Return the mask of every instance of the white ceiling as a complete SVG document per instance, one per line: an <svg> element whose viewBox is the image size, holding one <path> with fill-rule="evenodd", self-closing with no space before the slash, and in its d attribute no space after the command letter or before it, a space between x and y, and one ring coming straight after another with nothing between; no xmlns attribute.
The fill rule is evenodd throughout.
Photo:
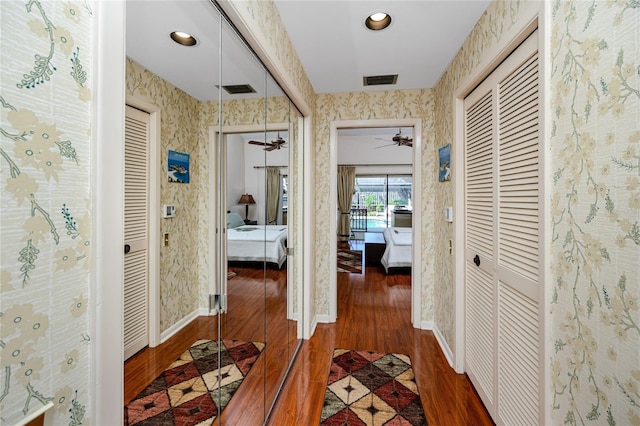
<svg viewBox="0 0 640 426"><path fill-rule="evenodd" d="M372 90L426 88L433 87L454 56L488 4L489 0L406 0L384 1L274 0L281 18L314 88L317 93ZM265 80L263 67L243 47L242 43L225 23L220 37L220 17L207 0L128 0L126 4L127 22L126 48L128 56L163 78L200 100L218 100L218 80L221 72L223 85L249 83L258 91L257 96L277 96L283 94L271 78ZM386 30L375 32L365 29L363 22L367 15L378 10L388 12L392 17L392 24ZM400 75L396 85L362 87L362 76L396 73ZM176 30L190 32L200 40L196 47L180 47L169 38L169 33ZM233 98L255 97L257 95L235 95ZM222 43L222 62L218 59ZM223 90L223 99L231 98Z"/></svg>
<svg viewBox="0 0 640 426"><path fill-rule="evenodd" d="M371 90L431 88L435 85L488 5L489 0L419 0L373 1L353 0L347 1L317 0L275 0L282 21L287 31L316 92L322 93ZM387 12L392 18L392 23L387 29L380 31L369 31L364 24L366 17L375 12ZM397 84L392 86L363 86L363 76L399 74Z"/></svg>

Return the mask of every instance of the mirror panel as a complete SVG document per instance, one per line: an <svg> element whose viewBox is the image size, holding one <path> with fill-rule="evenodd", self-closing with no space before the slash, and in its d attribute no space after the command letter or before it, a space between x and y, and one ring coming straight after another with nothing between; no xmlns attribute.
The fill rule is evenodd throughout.
<svg viewBox="0 0 640 426"><path fill-rule="evenodd" d="M216 339L220 342L237 341L255 342L264 348L223 412L217 416L217 424L263 424L274 402L299 343L298 321L301 317L302 237L301 217L302 182L295 179L303 169L291 161L299 162L302 157L302 117L262 64L212 3L205 1L127 1L127 54L135 63L131 72L127 69L127 94L137 96L161 109L161 203L176 203L176 219L162 220L158 234L171 233L171 246L161 249L158 290L160 295L158 328L163 332L176 327L196 310L210 307L209 316L198 318L197 339ZM257 228L251 232L262 234L259 246L251 259L234 258L228 239L227 212L237 214L243 226ZM188 185L166 184L167 150L189 152L191 181ZM179 46L169 38L169 31L186 31L196 36L198 44L192 47ZM266 226L284 230L284 239L269 241L272 230ZM233 94L228 91L249 83L253 92ZM214 396L217 404L225 398L225 392L220 386ZM284 254L268 254L281 241ZM269 186L269 175L273 173L277 169L276 183ZM273 193L278 197L274 208L268 201ZM251 194L252 204L244 204L244 194ZM294 249L295 256L285 254L286 246ZM209 295L220 295L211 306Z"/></svg>

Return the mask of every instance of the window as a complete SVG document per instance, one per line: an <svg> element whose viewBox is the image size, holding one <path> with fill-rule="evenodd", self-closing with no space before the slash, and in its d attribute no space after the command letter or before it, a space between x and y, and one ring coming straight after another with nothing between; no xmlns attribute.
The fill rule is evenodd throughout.
<svg viewBox="0 0 640 426"><path fill-rule="evenodd" d="M367 209L367 229L384 228L391 226L391 217L394 210L412 210L412 175L357 175L354 192L352 200L352 209Z"/></svg>

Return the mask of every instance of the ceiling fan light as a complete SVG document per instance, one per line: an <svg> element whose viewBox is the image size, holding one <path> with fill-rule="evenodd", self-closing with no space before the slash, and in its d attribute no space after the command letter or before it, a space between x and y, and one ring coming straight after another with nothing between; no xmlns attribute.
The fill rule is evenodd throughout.
<svg viewBox="0 0 640 426"><path fill-rule="evenodd" d="M383 30L388 27L391 23L391 16L386 13L381 12L377 12L372 14L366 18L365 22L365 26L369 29L373 31Z"/></svg>
<svg viewBox="0 0 640 426"><path fill-rule="evenodd" d="M187 33L179 31L174 31L170 33L171 39L175 42L181 45L186 46L195 46L197 43L197 39L193 36Z"/></svg>

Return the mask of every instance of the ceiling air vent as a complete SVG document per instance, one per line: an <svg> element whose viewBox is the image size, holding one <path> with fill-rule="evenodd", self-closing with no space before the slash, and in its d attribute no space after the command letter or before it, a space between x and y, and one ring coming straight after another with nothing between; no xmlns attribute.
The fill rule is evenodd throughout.
<svg viewBox="0 0 640 426"><path fill-rule="evenodd" d="M389 85L396 84L398 76L397 73L393 75L366 76L363 77L363 86L382 85Z"/></svg>
<svg viewBox="0 0 640 426"><path fill-rule="evenodd" d="M239 85L225 85L221 87L228 93L232 95L239 94L257 93L256 92L256 90L249 84L243 84Z"/></svg>

